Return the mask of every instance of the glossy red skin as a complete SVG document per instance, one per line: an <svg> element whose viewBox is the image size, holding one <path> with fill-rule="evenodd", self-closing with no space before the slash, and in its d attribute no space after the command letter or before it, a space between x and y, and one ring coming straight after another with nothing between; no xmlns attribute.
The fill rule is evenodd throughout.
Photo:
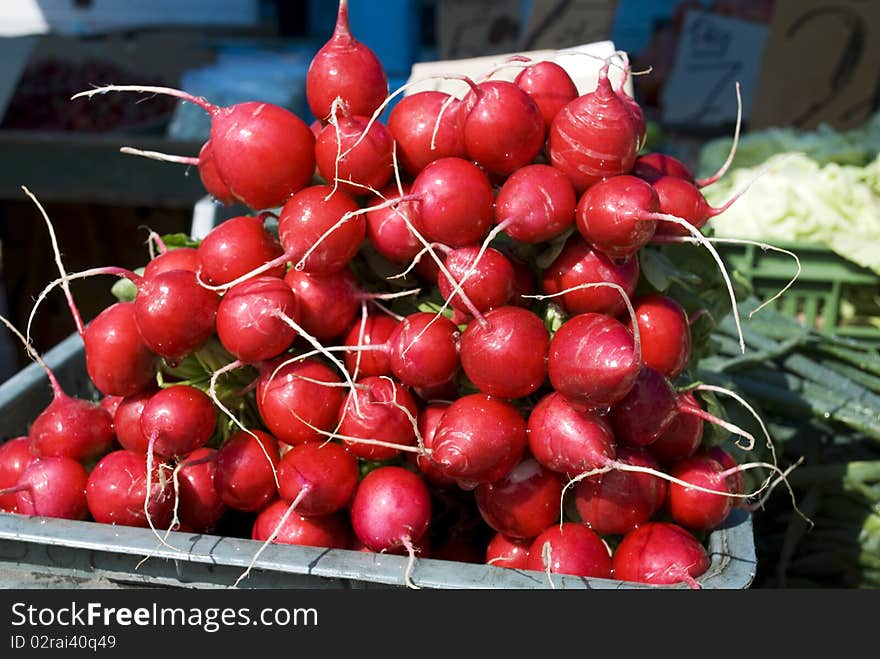
<svg viewBox="0 0 880 659"><path fill-rule="evenodd" d="M30 462L22 472L16 484L20 489L16 493L16 509L21 514L75 520L84 520L88 515L88 508L86 498L86 485L88 478L88 473L81 463L71 458L60 456L38 458Z"/></svg>
<svg viewBox="0 0 880 659"><path fill-rule="evenodd" d="M541 274L541 285L543 294L553 295L583 284L606 283L617 284L630 298L634 293L641 273L637 257L617 262L591 246L577 232L568 238L561 252ZM553 298L569 315L589 312L604 313L620 318L627 310L625 301L617 289L607 286L597 286L571 291Z"/></svg>
<svg viewBox="0 0 880 659"><path fill-rule="evenodd" d="M14 487L25 468L38 457L32 451L28 436L20 436L8 440L0 444L0 490ZM16 492L0 493L0 511L7 512L18 512L16 500Z"/></svg>
<svg viewBox="0 0 880 659"><path fill-rule="evenodd" d="M89 511L93 519L98 522L125 526L146 527L150 525L144 510L147 493L147 458L145 454L122 449L110 452L99 461L89 474L86 490ZM153 468L150 480L148 511L153 525L157 528L167 528L172 520L175 499L170 463L156 457L152 463Z"/></svg>
<svg viewBox="0 0 880 659"><path fill-rule="evenodd" d="M570 76L564 68L552 61L539 61L525 68L514 78L514 83L529 95L535 103L545 123L545 127L548 131L553 121L560 109L579 96L577 88Z"/></svg>
<svg viewBox="0 0 880 659"><path fill-rule="evenodd" d="M559 474L544 467L532 458L526 458L517 465L502 480L478 485L474 491L477 506L482 518L491 528L509 537L524 539L534 538L559 519L563 483Z"/></svg>
<svg viewBox="0 0 880 659"><path fill-rule="evenodd" d="M273 543L341 549L349 549L352 543L351 530L344 515L337 513L319 516L304 516L295 512L291 513L279 529L279 524L289 507L289 503L279 499L266 505L257 515L252 526L251 539L264 542L276 532Z"/></svg>
<svg viewBox="0 0 880 659"><path fill-rule="evenodd" d="M617 440L622 444L632 447L645 447L651 444L667 429L679 412L679 400L678 395L670 381L661 374L648 366L643 366L634 384L626 396L612 406L609 416Z"/></svg>
<svg viewBox="0 0 880 659"><path fill-rule="evenodd" d="M362 185L377 191L390 181L393 174L393 137L385 125L375 120L370 126L370 116L349 115L337 117L336 124L326 124L316 140L315 151L318 174L330 185L337 177L339 187L354 196L359 197L370 193Z"/></svg>
<svg viewBox="0 0 880 659"><path fill-rule="evenodd" d="M482 394L468 394L457 399L449 407L438 424L433 441L431 460L441 473L469 487L497 481L505 477L523 457L527 443L526 423L515 407L506 401Z"/></svg>
<svg viewBox="0 0 880 659"><path fill-rule="evenodd" d="M298 297L284 280L273 276L257 276L232 286L223 296L216 312L216 331L219 341L228 352L243 363L253 363L274 358L289 348L298 335L298 331L283 318L297 322L301 308Z"/></svg>
<svg viewBox="0 0 880 659"><path fill-rule="evenodd" d="M514 221L505 227L504 232L518 241L533 244L548 241L563 233L574 225L577 200L574 190L569 180L561 171L548 165L538 163L526 165L509 175L498 192L495 208L495 223L500 224L508 220Z"/></svg>
<svg viewBox="0 0 880 659"><path fill-rule="evenodd" d="M413 387L430 387L443 384L451 380L460 368L459 346L460 338L459 328L450 320L444 316L435 317L435 314L427 312L416 312L405 317L394 330L389 338L391 368L394 375L403 384Z"/></svg>
<svg viewBox="0 0 880 659"><path fill-rule="evenodd" d="M611 578L612 562L610 551L598 534L582 524L571 522L566 522L561 525L555 522L535 538L530 545L527 569L546 572L548 568L543 559L543 548L545 543L550 542L550 553L549 572L593 578Z"/></svg>
<svg viewBox="0 0 880 659"><path fill-rule="evenodd" d="M467 155L490 173L504 177L531 163L543 148L546 129L539 108L528 94L511 81L487 80L479 84L465 95L459 107L458 118Z"/></svg>
<svg viewBox="0 0 880 659"><path fill-rule="evenodd" d="M139 332L134 302L117 302L105 308L87 324L82 335L86 362L86 369L93 384L104 395L128 396L144 389L154 381L158 359L157 355L151 351L142 338Z"/></svg>
<svg viewBox="0 0 880 659"><path fill-rule="evenodd" d="M252 429L248 431L236 431L220 447L214 461L215 468L214 483L220 497L224 504L235 510L250 512L258 511L279 495L274 474L280 460L278 442L274 437L262 430Z"/></svg>
<svg viewBox="0 0 880 659"><path fill-rule="evenodd" d="M339 386L323 386L314 380L336 385L342 382L335 370L316 359L306 359L284 365L273 378L273 372L281 361L277 359L261 368L256 394L257 408L262 421L270 432L281 442L292 445L308 441L326 440L326 434L335 428L339 410L345 397L346 389Z"/></svg>
<svg viewBox="0 0 880 659"><path fill-rule="evenodd" d="M603 466L615 459L617 446L610 426L605 418L593 411L573 404L563 395L554 391L543 396L533 408L528 418L528 445L532 456L548 469L571 476Z"/></svg>
<svg viewBox="0 0 880 659"><path fill-rule="evenodd" d="M680 303L668 295L656 294L643 296L632 301L639 329L643 363L652 368L671 380L679 376L686 368L691 356L691 333L687 313Z"/></svg>
<svg viewBox="0 0 880 659"><path fill-rule="evenodd" d="M611 471L586 478L575 486L573 502L581 521L601 535L616 535L623 534L640 524L647 522L664 504L667 491L667 481L651 474L612 469ZM659 464L643 449L633 449L626 447L618 447L617 462L660 471Z"/></svg>
<svg viewBox="0 0 880 659"><path fill-rule="evenodd" d="M308 442L293 447L283 455L277 469L280 497L290 504L299 497L304 488L306 492L297 504L296 513L307 516L324 515L336 512L346 507L350 502L359 480L359 467L357 459L338 442Z"/></svg>
<svg viewBox="0 0 880 659"><path fill-rule="evenodd" d="M347 214L358 210L358 204L352 197L340 189L333 192L332 186L312 185L298 192L285 203L280 215L278 227L280 240L290 261L297 264L309 249L329 230L334 229L307 258L303 268L307 273L328 274L344 268L356 254L366 234L366 227L363 215L355 215L339 226L332 228Z"/></svg>
<svg viewBox="0 0 880 659"><path fill-rule="evenodd" d="M68 457L85 464L94 461L111 449L115 440L112 418L106 410L98 404L87 400L61 394L55 396L52 401L36 418L31 425L28 434L33 452L41 457L56 456Z"/></svg>
<svg viewBox="0 0 880 659"><path fill-rule="evenodd" d="M417 428L424 447L428 449L432 448L437 427L443 415L451 403L445 401L428 403L420 409L417 419ZM411 452L407 454L409 461L419 469L426 481L435 486L443 488L455 485L455 479L449 477L444 474L433 464L428 456Z"/></svg>
<svg viewBox="0 0 880 659"><path fill-rule="evenodd" d="M352 526L357 537L365 546L373 551L388 551L398 549L408 542L417 545L427 531L431 522L432 506L429 490L424 480L417 474L402 467L394 466L382 466L372 471L361 480L352 500L350 515Z"/></svg>
<svg viewBox="0 0 880 659"><path fill-rule="evenodd" d="M670 155L657 152L652 152L639 155L636 160L630 173L651 183L664 176L672 176L694 183L694 177L691 171L681 160Z"/></svg>
<svg viewBox="0 0 880 659"><path fill-rule="evenodd" d="M355 351L344 353L344 362L350 374L356 379L363 377L386 375L391 375L391 366L390 355L387 349L389 339L400 322L394 317L381 313L368 313L365 320L360 316L353 321L343 339L343 345L355 347L362 346L382 346L383 350Z"/></svg>
<svg viewBox="0 0 880 659"><path fill-rule="evenodd" d="M233 205L237 201L236 198L222 179L216 165L210 139L203 144L200 150L198 158L198 171L201 182L207 192L216 200L225 206Z"/></svg>
<svg viewBox="0 0 880 659"><path fill-rule="evenodd" d="M713 209L709 205L703 194L694 183L676 176L662 176L651 183L658 196L660 212L675 216L685 220L696 229L701 229L713 214ZM672 222L660 221L657 227L657 234L689 236L693 234L683 227Z"/></svg>
<svg viewBox="0 0 880 659"><path fill-rule="evenodd" d="M119 405L123 399L123 396L105 395L97 402L113 417ZM115 431L115 424L114 429Z"/></svg>
<svg viewBox="0 0 880 659"><path fill-rule="evenodd" d="M659 210L659 200L652 186L640 178L623 173L593 185L580 197L576 211L576 226L582 237L596 249L614 259L627 259L633 256L650 241L655 232L658 222L644 217Z"/></svg>
<svg viewBox="0 0 880 659"><path fill-rule="evenodd" d="M625 535L615 551L613 559L613 575L616 580L661 585L668 585L696 579L708 570L710 561L707 551L692 534L678 525L666 522L648 522L634 529Z"/></svg>
<svg viewBox="0 0 880 659"><path fill-rule="evenodd" d="M430 242L440 242L453 248L473 244L480 244L490 229L494 219L494 191L488 176L475 164L462 158L447 157L436 160L425 166L413 181L411 193L419 199L420 207L418 230Z"/></svg>
<svg viewBox="0 0 880 659"><path fill-rule="evenodd" d="M527 569L528 557L528 551L531 544L531 539L508 538L502 534L496 533L488 543L485 555L485 564L513 569Z"/></svg>
<svg viewBox="0 0 880 659"><path fill-rule="evenodd" d="M247 215L230 218L216 225L202 240L197 249L197 253L201 279L211 285L224 285L245 275L268 262L280 257L283 253L283 249L277 238L267 229L262 215L252 216ZM269 276L282 277L287 269L282 264L260 274Z"/></svg>
<svg viewBox="0 0 880 659"><path fill-rule="evenodd" d="M444 263L453 280L441 273L438 277L439 290L444 299L450 302L450 306L464 313L470 313L461 296L462 291L478 311L485 312L508 303L514 293L515 277L514 268L507 257L493 247L486 248L477 261L481 247L473 245L453 249L445 256ZM453 293L458 284L463 281L461 292Z"/></svg>
<svg viewBox="0 0 880 659"><path fill-rule="evenodd" d="M191 247L177 247L158 254L148 262L144 268L143 276L147 278L168 270L181 269L197 272L200 266L197 248Z"/></svg>
<svg viewBox="0 0 880 659"><path fill-rule="evenodd" d="M149 439L143 432L140 421L144 407L151 397L160 390L156 387L152 386L131 396L126 396L119 404L113 416L113 425L117 440L122 448L137 452L146 453L148 449Z"/></svg>
<svg viewBox="0 0 880 659"><path fill-rule="evenodd" d="M314 116L320 120L327 120L331 115L334 101L339 97L348 113L369 116L382 104L389 92L387 77L381 62L374 52L351 34L348 18L347 3L340 3L334 33L313 57L306 75L305 90L307 103Z"/></svg>
<svg viewBox="0 0 880 659"><path fill-rule="evenodd" d="M578 195L602 180L628 172L632 167L637 156L641 137L640 128L627 105L613 90L607 77L600 77L596 89L575 98L558 111L548 131L547 149L550 163L568 175Z"/></svg>
<svg viewBox="0 0 880 659"><path fill-rule="evenodd" d="M345 266L335 272L324 274L315 274L290 269L284 277L284 282L293 293L297 301L297 321L306 332L320 341L325 341L342 335L350 326L359 310L361 295L359 284L352 270Z"/></svg>
<svg viewBox="0 0 880 659"><path fill-rule="evenodd" d="M407 224L407 219L413 227L418 226L420 205L417 200L401 201L393 206L371 210L365 214L367 238L376 251L387 259L395 263L409 263L423 249L423 245ZM403 183L399 190L396 183L391 183L379 192L384 199L396 199L408 194L411 190L411 183ZM385 203L380 199L374 205Z"/></svg>
<svg viewBox="0 0 880 659"><path fill-rule="evenodd" d="M210 137L213 158L219 177L237 200L254 210L270 209L283 205L293 194L310 183L315 169L314 147L316 138L305 122L296 115L283 107L266 102L248 101L224 108L220 108L212 114Z"/></svg>
<svg viewBox="0 0 880 659"><path fill-rule="evenodd" d="M144 342L151 351L174 363L201 347L214 334L216 313L221 298L218 294L203 287L199 282L195 273L187 270L171 270L159 274L149 279L144 279L138 287L138 293L134 303L137 325Z"/></svg>
<svg viewBox="0 0 880 659"><path fill-rule="evenodd" d="M435 160L446 157L466 157L463 138L457 116L460 100L455 98L444 92L430 90L415 93L403 97L394 106L389 114L388 127L398 145L398 159L405 173L413 178L427 165ZM440 121L435 136L435 128L439 116Z"/></svg>
<svg viewBox="0 0 880 659"><path fill-rule="evenodd" d="M663 467L694 454L700 446L702 441L704 426L703 420L695 415L680 410L666 428L647 448ZM679 395L680 403L698 409L701 405L692 392L681 392Z"/></svg>
<svg viewBox="0 0 880 659"><path fill-rule="evenodd" d="M348 393L339 413L339 431L340 436L375 440L412 447L416 442L414 421L418 414L418 408L414 398L407 388L389 376L372 376L359 379L357 389ZM343 439L346 449L355 456L368 460L386 460L400 455L400 450L385 446L362 443L355 440Z"/></svg>
<svg viewBox="0 0 880 659"><path fill-rule="evenodd" d="M700 455L707 455L718 461L724 468L725 470L738 468L739 463L730 453L719 446L701 447L699 451ZM730 491L735 494L744 494L744 476L743 471L739 470L729 475L727 479ZM745 503L745 499L739 498L733 499L733 506L736 507Z"/></svg>
<svg viewBox="0 0 880 659"><path fill-rule="evenodd" d="M205 533L213 530L227 510L214 484L215 465L214 460L217 454L217 449L206 447L195 450L182 458L178 464L178 515L182 527L197 533Z"/></svg>
<svg viewBox="0 0 880 659"><path fill-rule="evenodd" d="M714 458L698 452L697 454L679 461L669 466L668 471L669 475L679 480L720 493L714 494L681 485L674 482L669 483L665 508L672 521L690 530L701 531L714 529L724 521L736 503L736 498L730 496L732 483L719 475L726 468Z"/></svg>
<svg viewBox="0 0 880 659"><path fill-rule="evenodd" d="M471 321L461 336L460 354L462 369L474 385L483 393L502 398L516 399L526 396L536 391L545 382L547 375L547 355L550 339L550 335L543 322L534 312L518 306L500 306L484 314L487 327L477 321Z"/></svg>
<svg viewBox="0 0 880 659"><path fill-rule="evenodd" d="M585 313L570 317L556 332L550 342L548 353L548 377L554 389L579 405L595 409L610 407L625 397L636 381L639 371L633 338L628 329L619 321L605 314Z"/></svg>
<svg viewBox="0 0 880 659"><path fill-rule="evenodd" d="M217 410L209 395L194 386L179 384L158 391L145 402L140 418L141 429L148 442L153 442L153 450L156 455L171 458L179 457L207 444L215 429L217 421Z"/></svg>

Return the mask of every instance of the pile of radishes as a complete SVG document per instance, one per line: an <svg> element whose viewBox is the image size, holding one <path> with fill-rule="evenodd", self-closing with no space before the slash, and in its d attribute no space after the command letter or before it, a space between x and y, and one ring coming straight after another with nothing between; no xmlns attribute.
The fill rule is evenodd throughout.
<svg viewBox="0 0 880 659"><path fill-rule="evenodd" d="M151 235L152 257L138 273L112 266L68 274L58 258L60 277L46 288L34 308L55 288L64 288L84 344L87 370L101 401L69 397L47 369L55 396L26 434L0 445L0 510L150 528L167 543L169 530L206 533L244 529L254 540L410 555L409 585L415 560L427 557L650 584L697 583L711 563L702 539L755 494L743 491L743 465L730 451L703 443L704 422L726 423L707 412L686 379L691 355L690 317L669 294L637 295L640 250L659 235L699 238L711 211L686 167L670 157L643 153L645 120L635 99L611 84L609 58L594 90L580 95L565 70L551 61L523 62L515 81L467 80L470 90L461 100L441 91L412 92L394 105L386 126L378 118L389 98L387 78L375 54L349 34L346 1L341 1L335 34L313 58L305 91L316 120L311 126L284 108L256 101L224 108L164 87L100 87L79 96L122 90L172 94L198 104L211 114L211 136L195 159L204 186L219 202L244 204L254 212L221 222L197 245L174 247ZM135 291L84 325L67 286L77 278L105 275L125 278ZM553 258L522 260L551 249Z"/></svg>

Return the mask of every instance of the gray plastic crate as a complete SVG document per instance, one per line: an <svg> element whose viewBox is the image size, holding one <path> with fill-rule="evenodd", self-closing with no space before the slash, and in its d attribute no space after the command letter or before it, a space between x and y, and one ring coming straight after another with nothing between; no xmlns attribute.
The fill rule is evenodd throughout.
<svg viewBox="0 0 880 659"><path fill-rule="evenodd" d="M173 549L159 543L152 530L0 513L0 567L67 578L69 583L93 578L130 586L205 588L231 587L251 562L261 543L247 539L188 533L170 533L166 541ZM241 588L374 588L405 587L406 557L391 555L276 544L265 548ZM597 589L654 588L650 586L614 580L584 578L553 574L551 581L544 573L433 559L416 559L411 578L421 588L462 589ZM747 589L755 577L756 561L751 515L744 510L735 510L723 526L710 534L708 546L712 561L709 570L697 580L705 589ZM25 433L31 421L52 398L45 372L33 363L0 385L0 442ZM81 339L74 333L43 356L68 395L96 395L86 373ZM687 588L680 584L668 588Z"/></svg>

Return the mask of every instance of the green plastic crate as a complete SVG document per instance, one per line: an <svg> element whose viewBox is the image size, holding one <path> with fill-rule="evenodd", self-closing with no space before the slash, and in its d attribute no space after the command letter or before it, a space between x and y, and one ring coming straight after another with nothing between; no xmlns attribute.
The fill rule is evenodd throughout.
<svg viewBox="0 0 880 659"><path fill-rule="evenodd" d="M801 272L794 284L773 303L777 310L821 332L855 338L880 341L880 328L868 319L880 320L880 275L849 261L824 246L806 243L791 243L775 242L769 244L795 253L800 260ZM750 244L717 243L716 247L722 256L752 287L756 296L763 301L772 297L785 287L797 271L795 262L789 255ZM857 301L860 305L857 315L848 318L843 312L843 305Z"/></svg>

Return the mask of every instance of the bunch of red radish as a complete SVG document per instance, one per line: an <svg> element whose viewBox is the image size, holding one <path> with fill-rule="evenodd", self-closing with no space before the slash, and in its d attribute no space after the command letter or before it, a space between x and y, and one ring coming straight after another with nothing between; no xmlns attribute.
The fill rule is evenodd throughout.
<svg viewBox="0 0 880 659"><path fill-rule="evenodd" d="M196 246L160 249L140 274L112 266L65 274L46 288L64 287L85 346L87 369L101 402L69 397L51 374L54 400L33 422L27 435L0 445L0 510L168 530L216 532L230 514L245 521L254 540L483 562L504 567L655 584L696 584L711 562L701 540L749 496L732 453L703 443L703 422L718 422L683 383L691 357L690 322L682 304L664 293L637 295L640 251L660 234L694 236L712 213L687 167L667 156L644 154L645 120L635 99L610 83L611 59L603 65L595 90L580 94L564 69L550 61L522 62L516 81L467 80L470 90L461 100L439 90L414 93L396 103L385 126L378 118L390 98L386 76L376 56L349 33L346 0L341 1L335 33L313 59L305 88L314 124L270 103L253 102L222 108L172 89L107 86L82 95L121 90L168 93L198 104L212 115L211 135L195 162L207 190L222 203L243 203L254 212L221 222ZM67 285L73 279L104 274L128 278L137 296L112 305L86 325L80 320ZM376 258L405 274L384 291L363 272ZM522 246L558 248L547 265L517 259ZM539 310L548 297L564 317L550 328ZM199 378L183 368L194 363L203 369Z"/></svg>

